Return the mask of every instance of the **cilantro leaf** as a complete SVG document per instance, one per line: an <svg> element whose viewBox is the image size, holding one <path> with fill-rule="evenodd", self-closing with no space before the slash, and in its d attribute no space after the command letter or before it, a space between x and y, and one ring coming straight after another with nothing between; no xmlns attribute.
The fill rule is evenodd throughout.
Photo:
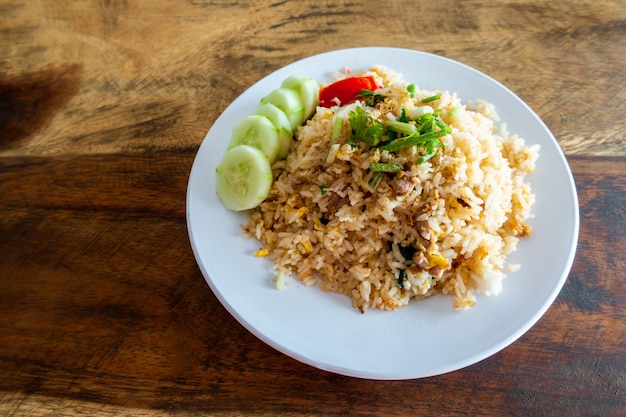
<svg viewBox="0 0 626 417"><path fill-rule="evenodd" d="M384 133L384 125L378 122L367 114L362 108L357 106L354 111L350 112L349 118L352 134L351 138L353 141L357 139L362 141L372 146L377 146Z"/></svg>

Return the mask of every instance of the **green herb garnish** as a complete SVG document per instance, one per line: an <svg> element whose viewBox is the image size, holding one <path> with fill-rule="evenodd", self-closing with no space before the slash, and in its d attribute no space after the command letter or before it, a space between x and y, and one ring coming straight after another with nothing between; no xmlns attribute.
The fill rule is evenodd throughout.
<svg viewBox="0 0 626 417"><path fill-rule="evenodd" d="M426 103L438 100L439 98L440 100L440 95L438 94L436 95L435 95L425 98L421 100L422 103Z"/></svg>
<svg viewBox="0 0 626 417"><path fill-rule="evenodd" d="M424 155L418 158L418 163L421 164L432 158L436 153L436 149L440 147L443 147L443 143L438 139L436 140L427 142L424 147L426 151Z"/></svg>
<svg viewBox="0 0 626 417"><path fill-rule="evenodd" d="M356 141L361 141L382 151L393 153L409 147L416 146L420 155L417 161L420 165L436 155L437 149L444 146L439 138L451 133L452 129L442 120L432 113L425 113L413 121L408 115L406 109L402 109L398 120L387 120L382 124L368 114L362 107L358 106L349 113L349 121L352 135L346 141L352 146L358 146ZM402 165L397 163L383 162L371 163L369 168L373 175L368 182L369 187L373 190L377 189L387 173L397 173L402 171ZM341 119L337 118L330 138L337 136L342 123ZM432 102L440 97L437 95L423 100ZM372 96L376 94L368 90L361 90ZM385 135L388 140L381 143Z"/></svg>
<svg viewBox="0 0 626 417"><path fill-rule="evenodd" d="M349 141L347 142L354 146L356 145L355 140L358 139L372 146L377 146L384 133L384 125L378 122L367 114L362 108L357 106L354 111L350 112L349 118L352 134L351 138L353 143Z"/></svg>
<svg viewBox="0 0 626 417"><path fill-rule="evenodd" d="M336 117L334 123L331 133L331 137L330 139L331 143L334 143L335 141L339 136L341 132L341 130L343 126L343 119L340 117Z"/></svg>
<svg viewBox="0 0 626 417"><path fill-rule="evenodd" d="M409 93L411 98L414 98L415 94L415 84L411 84L407 85L407 90Z"/></svg>
<svg viewBox="0 0 626 417"><path fill-rule="evenodd" d="M368 182L368 185L374 190L376 190L380 184L384 176L383 172L377 171L379 172L375 172Z"/></svg>
<svg viewBox="0 0 626 417"><path fill-rule="evenodd" d="M416 248L412 246L408 246L398 245L398 250L399 248L400 253L405 259L406 260L412 260L417 250Z"/></svg>
<svg viewBox="0 0 626 417"><path fill-rule="evenodd" d="M422 134L416 132L408 136L396 140L378 148L382 151L395 152L399 150L413 146L426 147L431 147L432 149L444 146L438 138L448 134L446 130L441 130Z"/></svg>
<svg viewBox="0 0 626 417"><path fill-rule="evenodd" d="M387 120L384 124L388 129L404 135L409 135L417 131L417 128L415 124L407 123L407 122L392 120Z"/></svg>
<svg viewBox="0 0 626 417"><path fill-rule="evenodd" d="M401 289L403 288L403 284L405 273L405 271L401 269L402 270L398 270L398 272L396 276L395 276L398 287Z"/></svg>
<svg viewBox="0 0 626 417"><path fill-rule="evenodd" d="M320 185L321 196L322 195L323 197L326 193L327 187L323 185Z"/></svg>
<svg viewBox="0 0 626 417"><path fill-rule="evenodd" d="M407 122L407 123L411 121L411 119L407 113L406 109L404 108L402 108L400 118L399 116L398 121L403 122Z"/></svg>
<svg viewBox="0 0 626 417"><path fill-rule="evenodd" d="M374 172L379 172L396 173L402 170L402 166L400 164L394 163L371 163L370 166L370 170Z"/></svg>
<svg viewBox="0 0 626 417"><path fill-rule="evenodd" d="M365 89L361 89L361 90L356 97L360 99L364 99L365 104L370 107L373 107L380 102L382 102L387 98L384 95L378 94L373 91Z"/></svg>

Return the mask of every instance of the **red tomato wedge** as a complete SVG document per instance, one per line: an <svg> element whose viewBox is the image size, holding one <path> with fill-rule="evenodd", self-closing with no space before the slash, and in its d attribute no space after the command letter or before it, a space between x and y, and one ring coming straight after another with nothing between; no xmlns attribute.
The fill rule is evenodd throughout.
<svg viewBox="0 0 626 417"><path fill-rule="evenodd" d="M319 98L320 106L325 107L331 107L337 104L338 100L341 106L355 101L362 89L373 91L377 89L378 87L373 76L355 76L336 81L320 89L319 94Z"/></svg>

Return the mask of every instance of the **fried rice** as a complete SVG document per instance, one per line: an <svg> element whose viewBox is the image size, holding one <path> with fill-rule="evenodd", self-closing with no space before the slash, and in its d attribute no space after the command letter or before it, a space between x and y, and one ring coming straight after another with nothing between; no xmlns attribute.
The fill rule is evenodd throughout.
<svg viewBox="0 0 626 417"><path fill-rule="evenodd" d="M338 78L350 75L374 75L382 88L376 91L386 98L372 107L359 100L344 106L318 107L314 116L296 131L294 144L287 158L273 163L274 182L268 197L260 206L252 210L243 234L259 240L263 247L256 255L268 256L279 276L292 276L307 286L319 285L322 290L342 294L350 298L353 306L363 312L371 308L393 310L435 294L451 295L454 309L466 309L475 305L477 294L496 295L501 292L503 279L520 266L506 263L507 255L516 250L519 239L531 235L532 229L527 223L535 197L526 178L533 170L539 151L539 145L528 146L522 138L508 133L504 125L499 126L495 107L486 102L464 103L455 93L446 91L411 90L401 75L378 65L367 70L336 74ZM427 104L451 127L451 133L440 139L443 145L431 159L418 164L419 150L413 147L390 153L362 143L350 143L349 113L358 106L379 122L397 119L401 113L422 106L420 100L436 95L440 98ZM401 163L401 172L386 174L375 190L371 185L371 163ZM337 139L330 139L336 117L344 121Z"/></svg>

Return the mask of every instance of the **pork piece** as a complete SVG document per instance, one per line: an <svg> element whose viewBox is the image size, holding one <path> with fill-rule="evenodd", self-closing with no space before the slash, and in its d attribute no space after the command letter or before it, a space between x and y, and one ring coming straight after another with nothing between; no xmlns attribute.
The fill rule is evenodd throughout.
<svg viewBox="0 0 626 417"><path fill-rule="evenodd" d="M423 270L428 268L429 264L429 262L425 256L423 252L419 251L414 255L413 259L415 263L415 265L422 269Z"/></svg>
<svg viewBox="0 0 626 417"><path fill-rule="evenodd" d="M342 196L335 192L331 192L328 199L327 209L324 215L324 218L328 219L337 212L337 210L349 202L349 198L348 195L342 197Z"/></svg>
<svg viewBox="0 0 626 417"><path fill-rule="evenodd" d="M445 270L441 268L438 266L434 266L428 270L428 274L434 278L435 279L440 279L445 271Z"/></svg>
<svg viewBox="0 0 626 417"><path fill-rule="evenodd" d="M423 252L419 251L413 256L414 265L411 266L412 272L416 274L423 271L427 271L429 275L436 279L440 279L448 268L443 268L436 265L429 268L430 263L426 257Z"/></svg>
<svg viewBox="0 0 626 417"><path fill-rule="evenodd" d="M396 193L403 195L408 193L414 189L415 185L411 180L405 177L400 177L402 178L397 178L391 183L392 187Z"/></svg>

